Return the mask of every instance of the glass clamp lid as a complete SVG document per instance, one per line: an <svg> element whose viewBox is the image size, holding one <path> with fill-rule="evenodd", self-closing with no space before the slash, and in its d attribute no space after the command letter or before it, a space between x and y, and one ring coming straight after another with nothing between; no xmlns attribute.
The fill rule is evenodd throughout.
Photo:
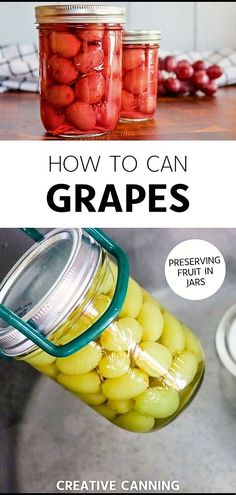
<svg viewBox="0 0 236 495"><path fill-rule="evenodd" d="M75 307L83 302L85 296L101 265L102 255L102 248L90 235L80 229L55 229L45 236L44 240L37 244L33 245L13 267L3 281L0 287L0 303L10 309L25 321L30 323L33 327L46 336L50 335L66 318ZM0 348L7 354L13 356L28 352L35 346L24 335L0 319Z"/></svg>
<svg viewBox="0 0 236 495"><path fill-rule="evenodd" d="M36 18L36 23L40 24L43 23L74 23L78 22L91 23L114 23L125 24L125 14L126 10L125 7L120 7L108 5L84 4L68 4L66 5L60 4L58 5L48 5L38 6L35 8Z"/></svg>

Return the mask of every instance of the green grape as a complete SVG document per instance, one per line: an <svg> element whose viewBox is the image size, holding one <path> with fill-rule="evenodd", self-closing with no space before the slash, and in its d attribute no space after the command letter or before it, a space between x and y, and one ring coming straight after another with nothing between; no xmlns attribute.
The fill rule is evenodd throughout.
<svg viewBox="0 0 236 495"><path fill-rule="evenodd" d="M143 300L142 290L138 284L131 277L129 280L128 288L125 300L122 308L120 313L120 317L126 317L135 318L139 315L142 305L142 298Z"/></svg>
<svg viewBox="0 0 236 495"><path fill-rule="evenodd" d="M93 394L100 392L100 387L101 383L98 374L94 371L81 375L67 375L60 373L57 378L58 382L66 388L77 394Z"/></svg>
<svg viewBox="0 0 236 495"><path fill-rule="evenodd" d="M106 378L114 378L118 377L122 375L128 371L130 366L130 359L127 353L125 352L112 352L111 354L104 356L101 360L99 364L99 371L102 376Z"/></svg>
<svg viewBox="0 0 236 495"><path fill-rule="evenodd" d="M56 362L58 368L62 373L70 375L83 374L87 373L96 367L99 363L102 357L102 352L100 347L95 342L91 342L91 343L72 355L68 357L62 358L58 358Z"/></svg>
<svg viewBox="0 0 236 495"><path fill-rule="evenodd" d="M185 337L184 332L180 323L175 317L166 311L164 313L164 328L161 336L160 343L167 347L173 354L179 353L183 351L185 347Z"/></svg>
<svg viewBox="0 0 236 495"><path fill-rule="evenodd" d="M97 296L96 296L86 309L86 312L92 320L92 322L96 321L106 310L110 304L111 300L111 298L106 295L101 294Z"/></svg>
<svg viewBox="0 0 236 495"><path fill-rule="evenodd" d="M139 412L135 411L131 411L119 416L115 419L114 423L118 426L122 428L133 432L137 432L141 433L148 432L154 427L155 422L154 418L147 415L140 414Z"/></svg>
<svg viewBox="0 0 236 495"><path fill-rule="evenodd" d="M110 260L109 261L109 265L112 273L113 279L113 284L108 294L108 295L111 299L113 298L116 286L117 279L118 269L116 264Z"/></svg>
<svg viewBox="0 0 236 495"><path fill-rule="evenodd" d="M168 373L164 380L166 384L174 386L177 390L181 390L186 387L190 383L191 383L195 376L197 372L198 368L198 362L196 356L190 351L185 351L185 352L175 357Z"/></svg>
<svg viewBox="0 0 236 495"><path fill-rule="evenodd" d="M42 373L55 380L56 379L58 374L59 374L59 371L57 367L55 362L46 366L36 367L35 368Z"/></svg>
<svg viewBox="0 0 236 495"><path fill-rule="evenodd" d="M149 388L143 393L137 397L135 399L134 409L140 413L149 415L155 418L165 418L170 416L174 414L177 410L179 406L179 395L177 391L173 389L164 388L159 386L160 387L155 387Z"/></svg>
<svg viewBox="0 0 236 495"><path fill-rule="evenodd" d="M70 342L80 335L92 325L92 319L89 315L85 314L84 314L79 317L78 315L77 321L74 317L74 323L71 319L70 323L70 327L66 328L66 326L65 325L65 330L63 335L62 336L59 340L59 344L62 345L66 344Z"/></svg>
<svg viewBox="0 0 236 495"><path fill-rule="evenodd" d="M143 329L142 336L142 341L150 341L148 340L154 341L158 340L162 334L164 321L163 316L160 310L156 305L151 302L145 302L142 306L141 311L138 317L138 320L141 325Z"/></svg>
<svg viewBox="0 0 236 495"><path fill-rule="evenodd" d="M110 351L119 351L132 350L135 346L135 344L140 342L142 333L142 328L136 320L132 318L121 318L114 323L102 333L101 338L101 343L102 347Z"/></svg>
<svg viewBox="0 0 236 495"><path fill-rule="evenodd" d="M137 395L143 392L148 387L149 383L148 377L145 373L140 370L136 369L132 369L120 377L112 379L107 379L102 385L102 390L105 396L110 400L122 400L131 399Z"/></svg>
<svg viewBox="0 0 236 495"><path fill-rule="evenodd" d="M98 393L86 394L79 394L80 399L84 401L86 403L91 406L95 406L103 404L107 399L106 398L102 392L96 392Z"/></svg>
<svg viewBox="0 0 236 495"><path fill-rule="evenodd" d="M155 342L148 341L146 342L142 342L139 347L136 348L135 353L135 361L136 365L150 376L154 377L158 377L166 375L171 365L172 361L172 355L168 348L160 344Z"/></svg>
<svg viewBox="0 0 236 495"><path fill-rule="evenodd" d="M109 409L106 405L102 404L101 405L95 406L94 409L95 410L107 419L111 421L116 417L116 412Z"/></svg>
<svg viewBox="0 0 236 495"><path fill-rule="evenodd" d="M32 366L36 368L40 368L51 364L56 361L56 357L52 356L41 350L40 351L36 350L38 351L35 351L25 358L23 360Z"/></svg>
<svg viewBox="0 0 236 495"><path fill-rule="evenodd" d="M143 298L143 303L148 302L153 304L159 308L160 309L162 309L162 307L158 300L155 298L145 290L143 289L142 288Z"/></svg>
<svg viewBox="0 0 236 495"><path fill-rule="evenodd" d="M186 350L193 352L197 359L199 364L203 359L203 351L201 347L200 343L194 334L185 326L181 327L183 328L186 340Z"/></svg>
<svg viewBox="0 0 236 495"><path fill-rule="evenodd" d="M110 264L108 264L107 270L104 278L101 285L100 289L101 293L106 294L108 294L112 289L114 285L114 279L112 271L110 267Z"/></svg>
<svg viewBox="0 0 236 495"><path fill-rule="evenodd" d="M124 414L128 412L132 409L133 404L133 400L129 399L130 400L109 400L107 403L107 407L112 410L116 412L118 414Z"/></svg>

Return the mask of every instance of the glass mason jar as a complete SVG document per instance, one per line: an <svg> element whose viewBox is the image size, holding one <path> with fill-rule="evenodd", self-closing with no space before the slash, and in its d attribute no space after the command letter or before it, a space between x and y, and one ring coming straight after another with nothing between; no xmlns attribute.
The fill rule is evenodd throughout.
<svg viewBox="0 0 236 495"><path fill-rule="evenodd" d="M148 432L162 427L174 419L195 395L204 373L204 356L200 343L193 333L134 280L122 271L122 262L115 263L97 240L85 229L56 229L47 234L43 240L31 248L12 269L3 282L0 291L0 302L36 329L38 335L43 335L59 350L70 347L76 338L83 339L83 344L80 349L65 357L57 357L43 350L17 330L4 321L0 319L0 348L5 355L24 361L60 384L117 426L135 432ZM120 289L120 306L116 304L116 315L109 325L95 333L95 326L113 305Z"/></svg>
<svg viewBox="0 0 236 495"><path fill-rule="evenodd" d="M121 121L142 121L152 119L155 114L157 106L158 65L158 51L161 35L161 31L128 31L123 33L122 77Z"/></svg>
<svg viewBox="0 0 236 495"><path fill-rule="evenodd" d="M121 97L122 27L125 21L125 8L95 5L51 5L36 7L36 20L39 31L40 83L40 105L42 122L47 132L59 136L77 137L82 136L94 136L103 134L113 130L118 125Z"/></svg>

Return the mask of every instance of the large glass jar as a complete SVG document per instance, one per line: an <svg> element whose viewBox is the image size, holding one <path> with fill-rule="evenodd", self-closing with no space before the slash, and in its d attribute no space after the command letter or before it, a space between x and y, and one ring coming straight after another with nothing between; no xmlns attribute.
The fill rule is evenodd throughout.
<svg viewBox="0 0 236 495"><path fill-rule="evenodd" d="M128 288L118 316L93 340L70 356L57 358L43 351L20 333L0 320L0 349L7 355L26 362L64 387L114 424L122 428L135 432L148 432L162 427L174 419L191 400L199 387L204 371L204 357L200 343L193 333L134 280L129 278ZM117 280L117 264L108 257L107 252L86 232L79 229L57 229L49 233L42 242L30 249L11 271L2 284L0 292L0 300L5 306L14 311L56 345L61 346L67 344L90 328L107 309L112 304Z"/></svg>
<svg viewBox="0 0 236 495"><path fill-rule="evenodd" d="M161 31L126 31L123 35L122 75L121 121L142 121L152 119L155 114L157 106L158 63L158 51L161 35Z"/></svg>
<svg viewBox="0 0 236 495"><path fill-rule="evenodd" d="M59 136L75 137L100 135L113 130L118 124L121 98L122 29L122 25L125 21L125 9L117 7L93 5L53 5L36 7L36 20L38 24L39 32L40 74L40 106L42 122L47 132Z"/></svg>

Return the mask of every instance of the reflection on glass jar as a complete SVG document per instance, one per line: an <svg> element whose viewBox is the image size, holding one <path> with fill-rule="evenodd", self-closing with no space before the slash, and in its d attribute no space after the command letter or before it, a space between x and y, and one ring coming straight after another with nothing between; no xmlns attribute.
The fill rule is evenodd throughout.
<svg viewBox="0 0 236 495"><path fill-rule="evenodd" d="M158 63L158 50L161 33L156 31L128 31L123 34L122 78L121 118L121 120L127 121L138 120L150 120L155 114L157 106Z"/></svg>
<svg viewBox="0 0 236 495"><path fill-rule="evenodd" d="M125 19L125 9L116 7L104 6L78 6L58 6L48 6L36 7L36 19L39 26L40 74L40 90L41 96L40 105L42 122L47 132L60 136L90 136L102 134L111 131L116 127L119 117L121 98L122 27Z"/></svg>

